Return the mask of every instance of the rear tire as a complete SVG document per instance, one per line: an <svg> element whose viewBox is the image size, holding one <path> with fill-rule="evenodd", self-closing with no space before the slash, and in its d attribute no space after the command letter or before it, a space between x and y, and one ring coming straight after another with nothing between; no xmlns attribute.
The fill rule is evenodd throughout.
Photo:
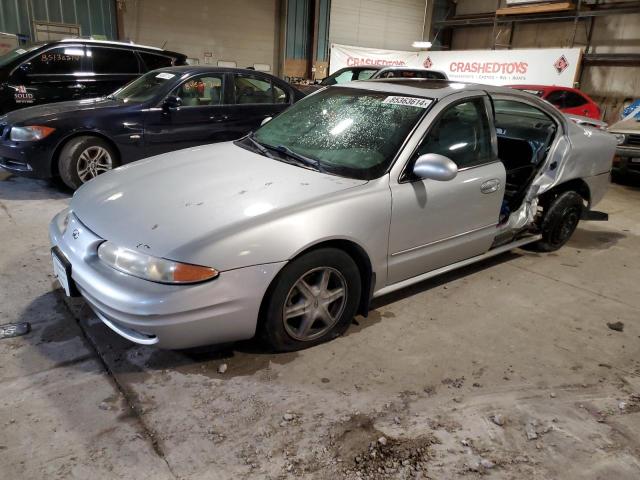
<svg viewBox="0 0 640 480"><path fill-rule="evenodd" d="M58 163L58 168L60 176L65 184L70 188L75 190L88 181L102 173L117 167L118 165L115 151L108 143L99 137L91 136L80 136L70 140L65 144L60 153Z"/></svg>
<svg viewBox="0 0 640 480"><path fill-rule="evenodd" d="M552 201L544 213L541 228L542 239L539 241L530 245L530 249L541 252L552 252L557 250L566 244L577 228L584 206L583 198L577 193L573 191L569 191L561 194Z"/></svg>
<svg viewBox="0 0 640 480"><path fill-rule="evenodd" d="M283 352L301 350L330 340L344 333L348 328L356 312L360 300L361 290L361 282L358 267L351 257L342 250L331 248L323 248L305 254L286 265L267 292L261 321L260 336L265 343L274 350Z"/></svg>

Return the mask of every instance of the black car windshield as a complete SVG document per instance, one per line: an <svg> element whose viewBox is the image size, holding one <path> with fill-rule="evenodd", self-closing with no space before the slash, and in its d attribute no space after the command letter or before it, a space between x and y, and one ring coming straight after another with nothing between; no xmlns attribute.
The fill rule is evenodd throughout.
<svg viewBox="0 0 640 480"><path fill-rule="evenodd" d="M177 73L168 71L156 71L149 72L135 80L129 83L119 90L113 93L109 98L113 98L128 103L142 103L150 100L154 98L165 89L169 82L173 84L173 80L179 75Z"/></svg>
<svg viewBox="0 0 640 480"><path fill-rule="evenodd" d="M41 44L32 45L27 47L19 47L12 50L1 56L0 57L0 68L5 66L9 64L15 60L36 49L42 46Z"/></svg>
<svg viewBox="0 0 640 480"><path fill-rule="evenodd" d="M278 150L284 148L315 161L321 170L343 176L360 179L374 179L385 173L405 139L433 102L431 99L346 88L332 87L307 97L266 124L255 133L254 140L267 147Z"/></svg>

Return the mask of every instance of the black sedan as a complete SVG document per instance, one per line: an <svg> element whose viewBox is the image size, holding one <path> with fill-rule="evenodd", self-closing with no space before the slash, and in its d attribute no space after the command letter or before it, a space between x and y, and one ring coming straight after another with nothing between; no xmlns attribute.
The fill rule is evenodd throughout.
<svg viewBox="0 0 640 480"><path fill-rule="evenodd" d="M14 173L43 178L60 177L73 190L103 172L142 158L174 150L210 143L236 139L258 127L265 118L277 115L304 95L277 77L253 70L183 66L160 69L146 74L107 97L36 106L12 112L0 118L0 167Z"/></svg>

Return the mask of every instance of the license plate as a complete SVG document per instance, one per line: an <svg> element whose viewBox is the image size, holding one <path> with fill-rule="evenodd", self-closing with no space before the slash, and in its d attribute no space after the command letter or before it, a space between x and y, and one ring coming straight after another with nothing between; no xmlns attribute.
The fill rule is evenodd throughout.
<svg viewBox="0 0 640 480"><path fill-rule="evenodd" d="M640 163L640 157L636 157L638 158L631 158L631 163Z"/></svg>
<svg viewBox="0 0 640 480"><path fill-rule="evenodd" d="M65 292L66 296L71 296L71 286L72 282L70 273L71 267L68 261L64 261L60 258L58 253L54 249L51 254L52 256L53 268L54 274L58 281L61 285Z"/></svg>

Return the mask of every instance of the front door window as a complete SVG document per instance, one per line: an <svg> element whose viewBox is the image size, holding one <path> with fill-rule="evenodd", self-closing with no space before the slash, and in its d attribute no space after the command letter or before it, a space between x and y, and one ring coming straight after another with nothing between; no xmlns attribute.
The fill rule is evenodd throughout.
<svg viewBox="0 0 640 480"><path fill-rule="evenodd" d="M459 169L467 168L487 163L493 160L493 154L489 121L483 99L479 98L459 103L451 107L443 113L431 128L415 154L414 159L428 153L435 153L448 157L456 163Z"/></svg>

